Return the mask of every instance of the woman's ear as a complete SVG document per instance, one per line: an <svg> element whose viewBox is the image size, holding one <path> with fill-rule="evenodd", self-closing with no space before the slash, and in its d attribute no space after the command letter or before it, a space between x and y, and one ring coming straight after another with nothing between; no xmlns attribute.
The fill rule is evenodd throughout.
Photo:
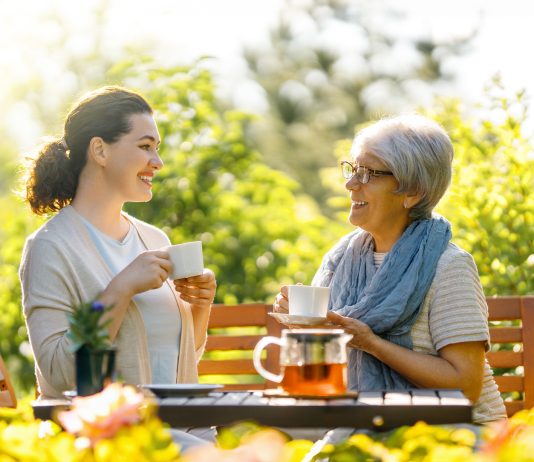
<svg viewBox="0 0 534 462"><path fill-rule="evenodd" d="M107 153L105 147L105 143L103 139L99 137L94 137L89 141L88 151L88 155L94 162L103 167L107 164Z"/></svg>
<svg viewBox="0 0 534 462"><path fill-rule="evenodd" d="M416 205L420 202L422 198L422 194L418 193L414 194L405 193L403 203L404 208L409 209L413 208Z"/></svg>

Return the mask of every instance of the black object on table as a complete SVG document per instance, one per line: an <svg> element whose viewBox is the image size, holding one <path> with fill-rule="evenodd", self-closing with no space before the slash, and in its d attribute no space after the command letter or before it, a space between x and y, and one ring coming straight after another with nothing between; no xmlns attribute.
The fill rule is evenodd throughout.
<svg viewBox="0 0 534 462"><path fill-rule="evenodd" d="M321 427L350 427L359 429L388 430L404 425L412 425L418 421L424 421L430 424L472 423L472 405L459 390L446 390L414 389L413 390L360 392L357 397L348 397L332 399L314 399L264 396L261 392L214 392L202 397L171 397L156 400L159 406L158 415L173 428L222 426L245 420L252 421L269 426L304 428ZM51 417L55 409L68 407L68 401L37 401L33 403L34 417L45 419Z"/></svg>

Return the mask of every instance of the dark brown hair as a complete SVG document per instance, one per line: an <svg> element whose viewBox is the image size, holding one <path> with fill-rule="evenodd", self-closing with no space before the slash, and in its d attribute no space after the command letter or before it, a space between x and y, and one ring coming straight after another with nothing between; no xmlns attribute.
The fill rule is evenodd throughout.
<svg viewBox="0 0 534 462"><path fill-rule="evenodd" d="M114 143L123 135L129 133L131 129L130 117L135 114L144 113L152 114L152 109L146 100L140 95L130 90L116 86L108 86L96 90L83 97L74 107L66 117L63 137L46 143L29 169L26 187L26 199L29 203L33 212L39 215L57 211L69 204L74 197L78 184L79 175L86 163L89 143L93 137L100 137L107 143Z"/></svg>

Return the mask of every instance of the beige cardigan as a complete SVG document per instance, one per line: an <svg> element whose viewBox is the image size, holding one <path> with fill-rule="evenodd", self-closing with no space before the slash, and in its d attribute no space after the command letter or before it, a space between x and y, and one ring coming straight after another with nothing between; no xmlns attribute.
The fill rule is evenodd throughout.
<svg viewBox="0 0 534 462"><path fill-rule="evenodd" d="M21 282L23 311L30 340L35 359L35 370L41 398L62 398L62 391L75 389L74 355L69 349L67 313L71 312L74 306L92 300L107 287L113 276L110 269L99 253L78 215L71 206L67 206L28 238L24 247L19 274ZM117 371L125 382L135 384L151 382L151 373L146 332L140 311L132 300L126 312L123 322L115 340L117 351ZM195 328L190 305L180 299L172 284L166 281L173 291L182 320L182 328L177 375L177 383L198 383L197 364L203 352L207 332L195 332L203 327ZM170 244L168 237L159 229L125 214L126 218L134 225L147 249L157 249ZM195 344L202 345L195 350Z"/></svg>

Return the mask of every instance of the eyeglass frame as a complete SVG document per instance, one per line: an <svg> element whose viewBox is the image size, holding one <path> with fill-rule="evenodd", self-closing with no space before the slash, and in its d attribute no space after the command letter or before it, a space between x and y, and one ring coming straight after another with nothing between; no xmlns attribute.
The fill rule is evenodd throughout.
<svg viewBox="0 0 534 462"><path fill-rule="evenodd" d="M357 166L352 163L348 161L341 161L340 166L342 170L342 176L347 180L349 180L356 176L356 178L360 184L367 184L369 181L371 176L379 177L380 176L394 175L393 172L372 169L368 167L359 165ZM352 174L349 178L344 175L344 171L343 167L345 163L350 166L352 170ZM364 169L364 173L362 174L360 179L357 175L357 169ZM365 178L367 178L366 181L361 181Z"/></svg>

